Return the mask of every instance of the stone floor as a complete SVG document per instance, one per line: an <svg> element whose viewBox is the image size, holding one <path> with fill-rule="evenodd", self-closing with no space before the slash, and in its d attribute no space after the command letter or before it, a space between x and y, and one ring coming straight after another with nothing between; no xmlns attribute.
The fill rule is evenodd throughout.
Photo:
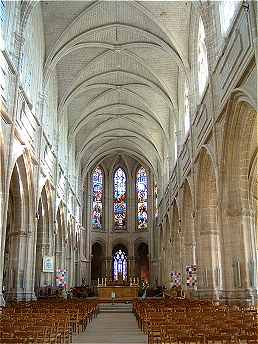
<svg viewBox="0 0 258 344"><path fill-rule="evenodd" d="M98 344L96 343L109 344L115 343L124 344L140 344L147 343L147 336L143 335L139 329L134 314L129 312L127 313L115 312L101 312L87 327L86 331L77 336L73 336L73 344L80 344L84 343L91 344Z"/></svg>

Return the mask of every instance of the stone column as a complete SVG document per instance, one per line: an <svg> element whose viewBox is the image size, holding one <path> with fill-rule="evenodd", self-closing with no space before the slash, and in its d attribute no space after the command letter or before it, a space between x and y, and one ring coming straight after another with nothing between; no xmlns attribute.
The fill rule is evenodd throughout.
<svg viewBox="0 0 258 344"><path fill-rule="evenodd" d="M106 257L105 262L106 260L106 274L108 279L112 279L112 257L108 256L110 257Z"/></svg>
<svg viewBox="0 0 258 344"><path fill-rule="evenodd" d="M135 276L135 257L133 256L129 256L128 259L128 276L129 278L133 276Z"/></svg>
<svg viewBox="0 0 258 344"><path fill-rule="evenodd" d="M2 192L0 192L0 306L5 306L5 301L2 293L3 285L3 276L4 262L5 256L4 258L5 246L5 232L6 230L3 224L4 210L4 205L6 201L6 194ZM1 178L3 177L2 175Z"/></svg>
<svg viewBox="0 0 258 344"><path fill-rule="evenodd" d="M26 247L27 233L18 231L10 234L10 248L8 268L8 278L6 296L6 300L24 300L25 296L24 292L27 284L26 277L26 272L24 269L26 266L25 261L26 263Z"/></svg>
<svg viewBox="0 0 258 344"><path fill-rule="evenodd" d="M255 277L256 249L254 245L254 241L252 238L252 222L254 222L254 214L248 209L229 208L224 210L224 224L223 228L224 234L224 245L223 249L225 265L224 267L225 273L225 296L229 301L240 300L255 304L256 302L257 293L255 287ZM234 235L237 240L232 241L232 228L234 228Z"/></svg>
<svg viewBox="0 0 258 344"><path fill-rule="evenodd" d="M110 273L112 265L111 262L112 262L112 258L111 257L107 257L107 255L104 259L104 276L102 277L106 276L107 278L111 278L111 274Z"/></svg>
<svg viewBox="0 0 258 344"><path fill-rule="evenodd" d="M50 273L43 272L43 268L42 264L43 258L44 256L49 254L49 244L47 243L41 243L36 245L36 252L35 271L35 280L38 279L37 281L33 281L35 282L33 283L38 282L38 287L42 287L45 285L51 285L52 281L52 279L50 275ZM39 250L39 254L38 252ZM39 263L38 261L39 259Z"/></svg>

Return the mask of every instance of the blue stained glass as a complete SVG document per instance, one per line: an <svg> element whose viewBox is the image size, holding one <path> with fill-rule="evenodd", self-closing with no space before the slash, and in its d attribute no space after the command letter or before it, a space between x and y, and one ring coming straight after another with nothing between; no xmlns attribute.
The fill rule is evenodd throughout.
<svg viewBox="0 0 258 344"><path fill-rule="evenodd" d="M3 23L4 23L6 16L6 14L5 1L1 0L0 3L0 22Z"/></svg>
<svg viewBox="0 0 258 344"><path fill-rule="evenodd" d="M113 266L114 280L118 280L119 276L121 276L123 280L126 280L127 278L127 257L125 253L120 249L114 254L113 261Z"/></svg>
<svg viewBox="0 0 258 344"><path fill-rule="evenodd" d="M136 181L137 202L137 216L138 230L142 230L147 229L148 217L147 209L148 189L148 179L147 174L144 168L142 166L138 171Z"/></svg>
<svg viewBox="0 0 258 344"><path fill-rule="evenodd" d="M125 230L126 228L126 220L127 210L126 197L127 199L126 190L126 177L125 173L122 168L118 168L115 173L114 176L114 201L113 205L114 217L114 229L117 230Z"/></svg>
<svg viewBox="0 0 258 344"><path fill-rule="evenodd" d="M103 205L103 175L102 170L98 165L95 170L93 174L92 181L93 201L92 208L92 228L95 229L102 229Z"/></svg>

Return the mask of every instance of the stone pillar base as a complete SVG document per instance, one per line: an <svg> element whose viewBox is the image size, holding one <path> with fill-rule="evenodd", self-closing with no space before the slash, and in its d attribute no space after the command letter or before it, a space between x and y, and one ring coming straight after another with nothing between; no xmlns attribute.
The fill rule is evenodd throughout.
<svg viewBox="0 0 258 344"><path fill-rule="evenodd" d="M195 291L194 290L193 294L196 297L200 299L207 299L215 301L219 301L221 296L221 292L223 291L216 289L199 289Z"/></svg>
<svg viewBox="0 0 258 344"><path fill-rule="evenodd" d="M225 290L221 291L221 296L220 300L225 303L230 304L240 304L257 305L258 300L257 297L257 290L255 289L239 289L237 290Z"/></svg>
<svg viewBox="0 0 258 344"><path fill-rule="evenodd" d="M20 291L14 292L11 291L6 293L6 302L15 301L13 302L26 301L32 301L37 300L34 290L33 292L25 292Z"/></svg>
<svg viewBox="0 0 258 344"><path fill-rule="evenodd" d="M229 304L240 304L257 305L258 300L257 295L257 290L255 289L249 289L227 290L217 290L201 289L197 289L199 290L193 292L192 296L196 298L203 299L209 299L214 301L218 301L222 303Z"/></svg>
<svg viewBox="0 0 258 344"><path fill-rule="evenodd" d="M0 307L5 307L6 305L6 303L4 297L2 293L0 293Z"/></svg>

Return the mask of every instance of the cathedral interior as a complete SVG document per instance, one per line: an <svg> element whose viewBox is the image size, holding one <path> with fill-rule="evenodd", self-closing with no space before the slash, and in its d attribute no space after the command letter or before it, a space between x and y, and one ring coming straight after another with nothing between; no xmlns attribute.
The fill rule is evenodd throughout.
<svg viewBox="0 0 258 344"><path fill-rule="evenodd" d="M140 297L172 297L176 294L188 300L256 307L258 282L258 185L257 162L258 155L257 130L257 1L49 1L1 1L0 8L0 290L0 307L6 308L10 304L36 303L41 299L73 291L93 298L128 299ZM99 310L95 303L74 307L71 300L71 309L87 310L91 318ZM139 320L146 305L139 300L133 303L133 310ZM69 343L65 340L53 339L43 343ZM17 338L13 341L0 341L0 343L18 343Z"/></svg>

